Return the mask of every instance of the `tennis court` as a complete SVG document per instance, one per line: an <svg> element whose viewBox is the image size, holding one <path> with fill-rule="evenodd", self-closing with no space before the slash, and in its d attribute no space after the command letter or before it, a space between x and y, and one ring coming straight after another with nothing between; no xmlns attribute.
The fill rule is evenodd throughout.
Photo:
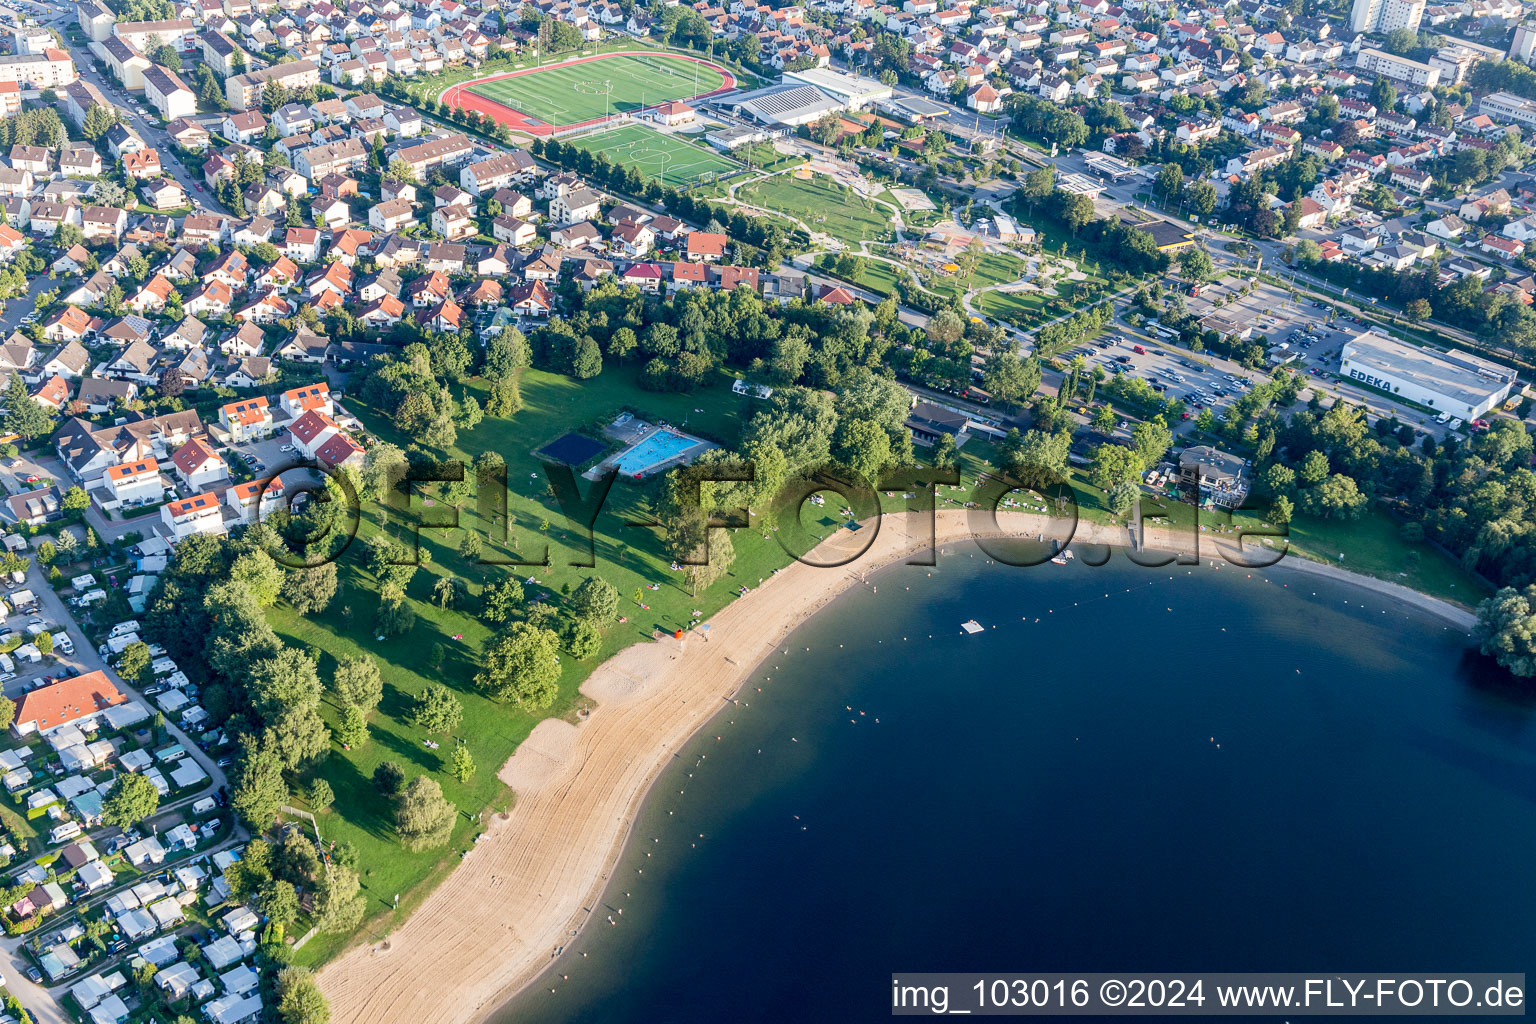
<svg viewBox="0 0 1536 1024"><path fill-rule="evenodd" d="M518 130L544 135L558 129L599 121L609 114L632 112L670 100L688 100L735 87L735 79L725 68L705 60L677 54L625 51L566 61L457 85L444 92L443 101L451 106L478 111Z"/></svg>
<svg viewBox="0 0 1536 1024"><path fill-rule="evenodd" d="M659 180L663 185L682 186L740 170L739 164L713 151L641 125L632 123L582 136L562 139L564 143L596 154L603 153L615 164L634 167L646 178Z"/></svg>
<svg viewBox="0 0 1536 1024"><path fill-rule="evenodd" d="M607 447L604 443L574 432L569 432L537 450L535 454L545 459L573 467L578 467L602 454Z"/></svg>

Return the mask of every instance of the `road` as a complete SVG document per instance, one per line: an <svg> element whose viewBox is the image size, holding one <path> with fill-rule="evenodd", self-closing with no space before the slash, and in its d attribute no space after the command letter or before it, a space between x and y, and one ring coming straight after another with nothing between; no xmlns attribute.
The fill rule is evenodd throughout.
<svg viewBox="0 0 1536 1024"><path fill-rule="evenodd" d="M169 136L138 106L139 98L125 98L125 92L119 92L116 85L95 70L92 62L96 59L89 49L70 42L61 25L75 21L72 15L64 15L51 23L63 33L81 78L98 87L125 115L128 122L150 146L156 148L161 155L163 169L182 186L194 206L200 206L212 212L230 216L230 211L205 191L200 192L198 188L202 183L199 177L188 171L175 157Z"/></svg>
<svg viewBox="0 0 1536 1024"><path fill-rule="evenodd" d="M0 337L5 337L20 327L22 318L37 308L39 295L43 292L58 287L59 281L50 281L46 273L40 273L30 282L27 294L23 297L16 297L5 304L3 312L0 312Z"/></svg>

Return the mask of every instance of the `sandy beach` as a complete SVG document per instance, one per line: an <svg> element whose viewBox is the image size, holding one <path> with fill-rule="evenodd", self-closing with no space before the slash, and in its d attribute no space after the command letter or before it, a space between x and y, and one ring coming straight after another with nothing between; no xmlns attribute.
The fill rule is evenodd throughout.
<svg viewBox="0 0 1536 1024"><path fill-rule="evenodd" d="M357 946L321 971L319 981L338 1024L468 1024L486 1017L553 964L552 953L584 926L604 889L652 780L695 732L705 725L789 632L867 574L925 548L929 537L910 532L908 516L886 516L874 540L840 531L817 548L817 559L828 562L869 542L868 551L842 568L815 568L796 561L711 618L708 641L697 632L680 641L669 637L628 647L597 668L580 690L595 706L579 726L552 719L539 724L499 773L517 795L512 811L489 824L486 835L386 944ZM1470 627L1473 617L1465 610L1392 584L1291 557L1282 563L1299 571L1345 577L1380 594L1441 614L1458 627ZM959 544L978 535L966 512L941 511L932 536L937 546ZM1004 511L984 534L1035 537L1048 521L1043 517ZM1081 522L1073 545L1130 545L1126 529ZM1200 562L1228 561L1236 548L1220 534L1201 535ZM1148 548L1173 550L1172 539L1153 530L1145 537Z"/></svg>

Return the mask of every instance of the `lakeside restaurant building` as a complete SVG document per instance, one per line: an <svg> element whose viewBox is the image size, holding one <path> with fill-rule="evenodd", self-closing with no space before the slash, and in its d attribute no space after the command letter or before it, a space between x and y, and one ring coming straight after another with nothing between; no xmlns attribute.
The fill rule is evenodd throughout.
<svg viewBox="0 0 1536 1024"><path fill-rule="evenodd" d="M1345 344L1341 352L1340 376L1464 420L1476 419L1506 399L1516 383L1515 370L1456 348L1444 353L1414 346L1368 330Z"/></svg>
<svg viewBox="0 0 1536 1024"><path fill-rule="evenodd" d="M1232 507L1239 506L1249 490L1249 482L1245 477L1246 464L1240 457L1209 446L1200 445L1187 448L1179 455L1179 481L1184 490L1199 500Z"/></svg>

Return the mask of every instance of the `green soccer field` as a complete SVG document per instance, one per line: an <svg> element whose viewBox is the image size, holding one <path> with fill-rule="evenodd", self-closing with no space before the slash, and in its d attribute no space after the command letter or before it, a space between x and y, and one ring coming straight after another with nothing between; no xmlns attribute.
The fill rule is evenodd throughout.
<svg viewBox="0 0 1536 1024"><path fill-rule="evenodd" d="M615 112L631 111L671 100L684 100L718 90L728 83L724 75L711 65L665 54L638 56L620 54L580 63L551 67L467 86L465 90L555 126L579 124Z"/></svg>
<svg viewBox="0 0 1536 1024"><path fill-rule="evenodd" d="M634 167L647 179L658 179L663 185L682 186L707 180L708 176L728 174L739 169L741 165L713 151L637 124L630 124L588 135L561 140L566 144L597 154L603 153L615 164Z"/></svg>

